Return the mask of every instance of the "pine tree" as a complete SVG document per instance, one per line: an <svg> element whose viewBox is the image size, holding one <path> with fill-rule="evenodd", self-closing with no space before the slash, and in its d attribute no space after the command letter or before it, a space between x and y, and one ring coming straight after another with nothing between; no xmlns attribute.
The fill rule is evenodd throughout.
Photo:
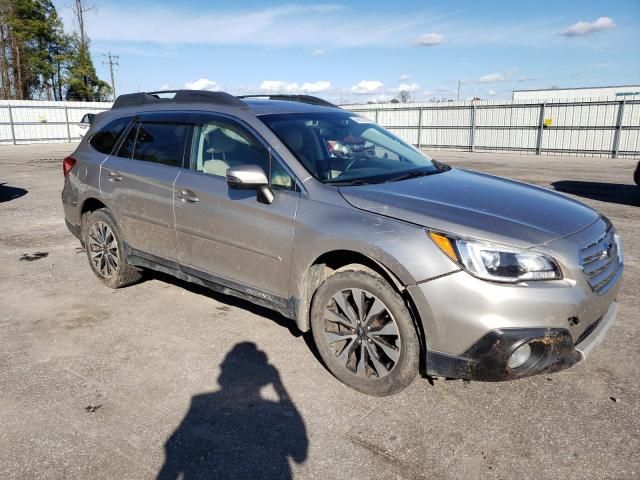
<svg viewBox="0 0 640 480"><path fill-rule="evenodd" d="M56 80L53 68L53 53L55 45L59 43L63 34L62 24L53 5L50 0L0 0L0 62L3 97L20 99L52 97L53 84Z"/></svg>
<svg viewBox="0 0 640 480"><path fill-rule="evenodd" d="M66 98L68 100L97 101L105 101L110 97L111 88L108 83L98 78L93 64L88 46L77 35L72 40L73 48L73 53L69 61L68 70Z"/></svg>
<svg viewBox="0 0 640 480"><path fill-rule="evenodd" d="M81 39L76 35L65 34L62 23L51 0L0 0L0 97L10 99L31 99L44 98L52 100L70 99L75 100L105 100L109 98L110 86L97 77L89 49L89 41L86 35Z"/></svg>

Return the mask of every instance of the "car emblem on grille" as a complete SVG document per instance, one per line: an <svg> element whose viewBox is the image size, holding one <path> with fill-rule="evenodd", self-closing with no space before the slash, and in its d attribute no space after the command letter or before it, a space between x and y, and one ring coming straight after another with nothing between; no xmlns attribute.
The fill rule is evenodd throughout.
<svg viewBox="0 0 640 480"><path fill-rule="evenodd" d="M610 258L612 256L613 244L612 242L607 242L604 244L604 248L601 254L602 259L606 258Z"/></svg>

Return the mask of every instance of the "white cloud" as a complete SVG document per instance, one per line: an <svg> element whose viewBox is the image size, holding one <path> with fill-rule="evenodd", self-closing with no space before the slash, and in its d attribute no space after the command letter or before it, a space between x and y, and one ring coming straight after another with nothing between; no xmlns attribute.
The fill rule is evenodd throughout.
<svg viewBox="0 0 640 480"><path fill-rule="evenodd" d="M497 95L497 92L495 90L491 89L488 90L488 95L493 97Z"/></svg>
<svg viewBox="0 0 640 480"><path fill-rule="evenodd" d="M160 91L171 90L171 86L168 84L164 84L157 89Z"/></svg>
<svg viewBox="0 0 640 480"><path fill-rule="evenodd" d="M299 90L299 87L297 83L289 83L282 81L270 80L266 80L261 83L259 88L261 91L273 93L289 93L294 92Z"/></svg>
<svg viewBox="0 0 640 480"><path fill-rule="evenodd" d="M616 29L616 25L612 18L608 17L600 17L595 20L596 21L590 22L579 21L561 32L562 35L570 37L583 36L587 36L600 31Z"/></svg>
<svg viewBox="0 0 640 480"><path fill-rule="evenodd" d="M529 79L530 78L525 75L518 77L518 81L521 82L528 81Z"/></svg>
<svg viewBox="0 0 640 480"><path fill-rule="evenodd" d="M478 82L483 83L490 83L501 82L505 80L505 75L501 73L492 73L479 78Z"/></svg>
<svg viewBox="0 0 640 480"><path fill-rule="evenodd" d="M193 90L199 90L218 91L222 89L221 85L214 81L205 78L201 78L191 82L186 82L184 86L186 89Z"/></svg>
<svg viewBox="0 0 640 480"><path fill-rule="evenodd" d="M316 49L310 52L311 55L316 57L318 56L322 56L326 54L326 51L323 49Z"/></svg>
<svg viewBox="0 0 640 480"><path fill-rule="evenodd" d="M351 86L351 92L355 94L373 94L380 93L384 86L383 82L372 80L362 80L358 84Z"/></svg>
<svg viewBox="0 0 640 480"><path fill-rule="evenodd" d="M227 2L229 6L205 11L178 4L164 6L156 5L152 9L130 2L114 7L107 3L94 12L88 22L88 33L93 42L116 42L120 45L129 42L152 42L158 44L193 44L291 46L307 48L312 52L334 48L373 46L406 45L416 38L427 17L425 13L400 13L391 15L373 12L363 14L360 9L334 4L288 4L251 9L238 2ZM71 8L62 8L60 13L65 24L70 27L75 23Z"/></svg>
<svg viewBox="0 0 640 480"><path fill-rule="evenodd" d="M274 80L265 80L260 85L259 90L263 92L274 93L294 93L298 92L317 93L325 92L331 88L331 82L327 81L306 82L300 85L296 82L289 83L284 81Z"/></svg>
<svg viewBox="0 0 640 480"><path fill-rule="evenodd" d="M412 77L412 76L408 74L404 74L399 77L400 82L401 81L407 81L411 79Z"/></svg>
<svg viewBox="0 0 640 480"><path fill-rule="evenodd" d="M419 36L416 41L416 45L421 46L433 46L444 43L445 39L444 35L437 33L427 33Z"/></svg>
<svg viewBox="0 0 640 480"><path fill-rule="evenodd" d="M377 103L385 103L390 101L393 97L386 94L381 94L372 97L368 99L368 102Z"/></svg>
<svg viewBox="0 0 640 480"><path fill-rule="evenodd" d="M331 82L327 81L318 81L311 83L307 82L302 85L302 89L304 92L315 93L319 93L327 91L331 88Z"/></svg>
<svg viewBox="0 0 640 480"><path fill-rule="evenodd" d="M397 89L398 93L404 91L413 93L419 90L421 86L415 83L410 83L412 84L400 84L398 88Z"/></svg>

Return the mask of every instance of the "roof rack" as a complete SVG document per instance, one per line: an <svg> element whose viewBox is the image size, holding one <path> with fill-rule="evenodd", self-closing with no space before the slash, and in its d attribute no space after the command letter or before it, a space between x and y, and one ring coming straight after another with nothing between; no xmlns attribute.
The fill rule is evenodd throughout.
<svg viewBox="0 0 640 480"><path fill-rule="evenodd" d="M318 97L307 95L289 94L256 94L254 95L248 95L238 96L239 99L260 98L265 98L271 100L280 100L291 101L327 107L340 108L338 106Z"/></svg>
<svg viewBox="0 0 640 480"><path fill-rule="evenodd" d="M152 105L164 103L211 103L219 105L243 108L247 109L248 107L246 103L236 97L224 92L216 92L200 90L164 90L152 92L143 92L128 94L124 94L117 97L112 106L113 109L147 105ZM161 97L160 94L174 94L174 96L169 98Z"/></svg>

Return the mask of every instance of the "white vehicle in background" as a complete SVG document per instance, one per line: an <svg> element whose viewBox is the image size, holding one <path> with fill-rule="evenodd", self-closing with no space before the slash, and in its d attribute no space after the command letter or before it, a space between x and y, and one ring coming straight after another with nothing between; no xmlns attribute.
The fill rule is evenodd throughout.
<svg viewBox="0 0 640 480"><path fill-rule="evenodd" d="M78 128L79 136L82 138L86 134L94 120L96 114L92 113L86 113L82 118L79 123Z"/></svg>

